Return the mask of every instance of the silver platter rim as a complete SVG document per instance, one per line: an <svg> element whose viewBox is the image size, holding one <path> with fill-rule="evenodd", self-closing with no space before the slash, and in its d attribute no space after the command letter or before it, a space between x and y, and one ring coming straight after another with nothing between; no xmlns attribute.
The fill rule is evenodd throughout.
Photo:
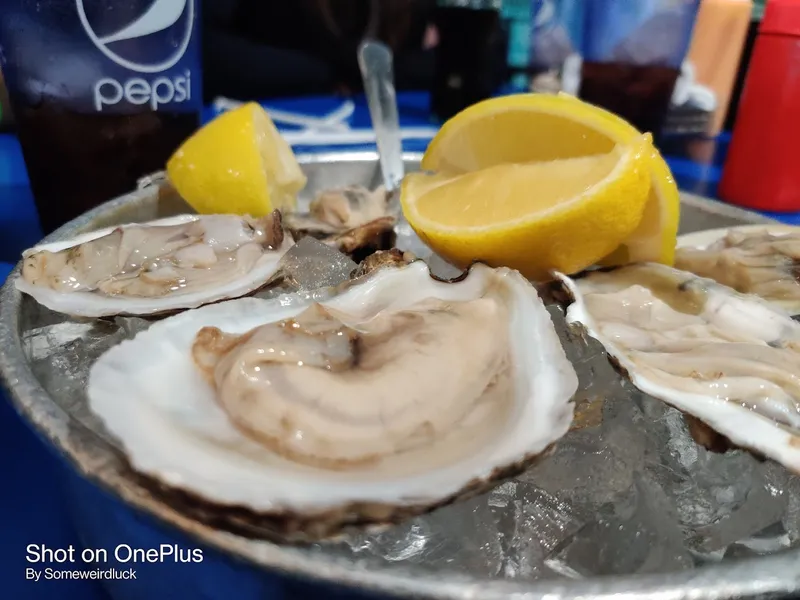
<svg viewBox="0 0 800 600"><path fill-rule="evenodd" d="M800 592L800 548L762 557L733 560L685 571L655 575L606 576L579 580L546 580L534 582L493 581L452 573L444 579L440 574L400 567L368 570L346 559L263 541L255 541L215 530L186 517L158 499L131 477L116 449L73 419L50 398L31 371L25 359L19 333L21 294L14 288L13 279L20 273L18 264L0 292L0 369L13 406L59 453L78 473L133 507L211 547L265 569L318 581L347 586L358 590L398 596L408 596L454 600L563 600L580 597L585 600L619 600L621 595L646 600L719 600L726 598L772 598ZM45 239L50 242L73 235L101 217L132 203L142 202L149 189L145 188L109 201L65 225ZM778 223L771 219L695 195L682 194L682 202L713 213L751 223ZM377 161L377 154L369 151L303 155L297 157L301 163L330 163L356 161ZM404 154L407 163L419 162L421 154Z"/></svg>

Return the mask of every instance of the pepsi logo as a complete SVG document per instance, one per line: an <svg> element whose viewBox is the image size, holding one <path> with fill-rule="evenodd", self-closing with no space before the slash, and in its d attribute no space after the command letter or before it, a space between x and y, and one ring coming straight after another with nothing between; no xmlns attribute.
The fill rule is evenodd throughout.
<svg viewBox="0 0 800 600"><path fill-rule="evenodd" d="M88 0L76 0L77 11L81 23L87 35L94 45L108 58L119 66L141 73L158 73L166 70L177 64L186 52L192 35L192 29L195 13L195 0L156 0L150 7L142 6L142 14L124 15L126 23L115 23L112 18L121 13L112 14L104 7L102 18L96 17L91 10L87 11ZM133 44L146 40L150 43L144 44ZM152 43L158 38L159 43Z"/></svg>

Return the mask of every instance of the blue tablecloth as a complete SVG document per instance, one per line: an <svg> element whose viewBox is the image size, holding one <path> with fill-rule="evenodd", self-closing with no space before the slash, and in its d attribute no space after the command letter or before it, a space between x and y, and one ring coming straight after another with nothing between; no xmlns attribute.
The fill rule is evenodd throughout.
<svg viewBox="0 0 800 600"><path fill-rule="evenodd" d="M19 418L7 402L0 401L0 438L3 442L3 451L0 455L0 479L7 482L7 487L0 496L0 581L4 582L0 597L15 600L62 598L81 600L100 600L106 596L97 584L91 582L63 581L35 584L25 581L25 546L32 543L47 543L50 547L61 548L79 544L66 516L58 482L65 476L64 467ZM18 142L12 135L0 135L0 261L15 262L23 249L36 243L41 236ZM675 177L682 189L714 198L728 139L725 135L716 140L686 139L668 140L663 149ZM327 114L341 105L342 98L318 97L270 102L267 107L315 116ZM419 93L399 94L401 125L409 127L430 125L427 95ZM356 99L354 112L347 122L354 128L368 128L371 121L363 99ZM372 144L358 146L296 147L296 152L366 149L375 149ZM424 151L427 140L409 140L403 144L406 151ZM770 215L791 223L800 223L800 213L791 215ZM0 263L0 281L4 280L12 265ZM211 119L216 113L210 107L204 116Z"/></svg>

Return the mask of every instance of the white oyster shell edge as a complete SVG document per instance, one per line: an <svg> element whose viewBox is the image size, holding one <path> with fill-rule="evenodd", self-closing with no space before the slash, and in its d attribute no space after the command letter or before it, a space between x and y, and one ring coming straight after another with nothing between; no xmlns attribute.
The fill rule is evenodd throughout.
<svg viewBox="0 0 800 600"><path fill-rule="evenodd" d="M627 373L631 382L641 391L699 419L714 430L728 437L733 443L746 449L754 450L778 462L795 473L800 474L800 438L779 426L772 420L734 403L710 396L681 392L651 381L638 372L636 366L615 343L599 332L596 322L586 309L581 291L575 281L562 273L555 274L568 289L574 300L567 308L566 319L569 324L581 324L592 338L596 339ZM756 296L744 295L710 280L661 265L652 265L656 268L682 273L705 282L712 288L722 289L737 303L748 303L769 322L759 324L774 329L776 322L799 328L788 313ZM725 300L720 298L718 310L722 310ZM742 306L730 307L737 311ZM753 323L754 328L760 323Z"/></svg>
<svg viewBox="0 0 800 600"><path fill-rule="evenodd" d="M212 289L158 298L113 297L87 292L62 293L47 287L33 285L23 279L21 275L14 280L16 289L30 296L45 307L57 312L78 317L100 317L116 315L136 315L143 316L183 309L189 309L226 299L241 297L261 287L277 272L282 255L295 243L287 234L282 245L278 250L264 254L250 271L238 279ZM187 223L203 217L197 215L186 214L147 222L126 224L115 227L108 227L82 234L71 239L34 246L23 253L23 259L32 254L43 250L58 252L107 235L119 227L123 228L135 225L167 226Z"/></svg>
<svg viewBox="0 0 800 600"><path fill-rule="evenodd" d="M245 298L196 309L166 319L104 353L91 369L88 384L89 406L120 441L134 468L172 486L187 490L217 504L244 506L261 513L304 512L312 514L354 502L384 503L396 506L430 504L450 497L476 481L493 479L496 471L541 453L568 431L573 417L573 397L579 381L565 354L547 310L531 284L514 271L476 265L462 282L446 283L431 279L427 265L420 260L404 267L383 269L323 304L364 318L386 309L399 309L433 296L445 300L464 300L480 297L495 274L506 279L512 292L510 327L516 371L516 408L504 434L482 451L448 467L404 477L374 478L369 472L356 474L305 467L281 458L246 438L234 427L215 401L214 393L192 362L190 350L197 331L204 326L216 326L230 333L243 333L254 327L294 316L308 306L308 301L294 295L268 300Z"/></svg>

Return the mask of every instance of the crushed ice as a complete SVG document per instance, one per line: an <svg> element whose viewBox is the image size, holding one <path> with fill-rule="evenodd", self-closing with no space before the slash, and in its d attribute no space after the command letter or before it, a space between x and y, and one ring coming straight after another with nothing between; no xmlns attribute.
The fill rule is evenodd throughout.
<svg viewBox="0 0 800 600"><path fill-rule="evenodd" d="M680 413L665 404L644 395L619 377L595 342L566 327L560 308L548 307L582 382L576 398L577 419L573 428L550 455L514 481L510 481L481 496L440 509L377 534L352 535L346 542L315 545L307 551L342 555L366 564L412 564L424 569L459 572L489 578L534 579L674 571L731 557L765 554L800 544L800 480L772 462L762 462L740 449L717 455L695 444ZM107 349L147 328L155 319L129 318L77 321L58 316L26 299L21 316L23 344L33 371L56 402L73 417L103 436L102 428L87 408L84 392L88 368ZM295 292L317 296L344 281L356 266L348 257L311 238L304 238L283 257L283 279L259 293L260 298ZM455 269L437 258L432 266L446 276Z"/></svg>

